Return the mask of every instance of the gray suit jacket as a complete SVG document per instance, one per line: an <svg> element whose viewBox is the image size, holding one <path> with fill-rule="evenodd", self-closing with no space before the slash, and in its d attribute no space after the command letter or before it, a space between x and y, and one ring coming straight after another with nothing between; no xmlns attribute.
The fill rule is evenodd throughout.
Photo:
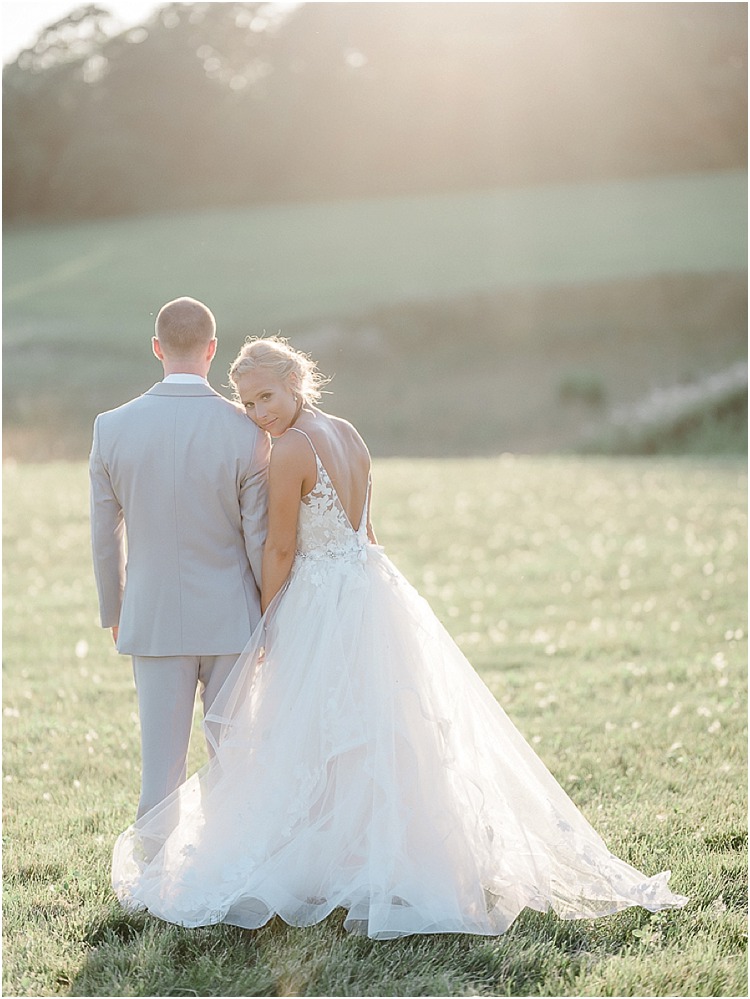
<svg viewBox="0 0 750 999"><path fill-rule="evenodd" d="M92 547L102 627L119 626L118 651L141 656L212 655L240 653L260 618L259 588L267 512L267 470L271 442L238 408L204 384L159 383L139 398L96 418L90 462Z"/></svg>

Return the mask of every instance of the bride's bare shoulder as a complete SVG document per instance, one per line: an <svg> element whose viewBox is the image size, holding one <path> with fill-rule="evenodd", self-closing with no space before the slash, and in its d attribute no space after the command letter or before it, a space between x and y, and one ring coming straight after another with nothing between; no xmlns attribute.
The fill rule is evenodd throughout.
<svg viewBox="0 0 750 999"><path fill-rule="evenodd" d="M332 423L341 435L353 441L359 442L364 446L366 446L362 437L354 425L345 419L340 417L334 416L330 414L326 414L327 418L332 421Z"/></svg>
<svg viewBox="0 0 750 999"><path fill-rule="evenodd" d="M298 463L309 464L308 459L312 454L309 438L305 434L295 432L290 428L284 434L275 439L271 452L271 466L281 467L283 465Z"/></svg>
<svg viewBox="0 0 750 999"><path fill-rule="evenodd" d="M364 440L354 425L342 418L338 417L331 417L334 423L341 440L348 446L369 462L369 451Z"/></svg>

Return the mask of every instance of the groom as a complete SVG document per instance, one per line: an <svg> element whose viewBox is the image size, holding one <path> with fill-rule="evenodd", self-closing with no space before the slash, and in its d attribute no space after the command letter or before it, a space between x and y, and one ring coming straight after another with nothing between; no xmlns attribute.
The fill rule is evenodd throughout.
<svg viewBox="0 0 750 999"><path fill-rule="evenodd" d="M169 795L184 779L196 689L200 689L205 715L260 618L261 557L266 525L269 440L241 410L213 390L206 379L217 345L214 316L204 304L187 297L168 302L157 315L153 351L164 368L164 379L139 398L96 417L90 461L92 548L102 627L111 627L118 652L132 655L141 729L142 777L138 817Z"/></svg>

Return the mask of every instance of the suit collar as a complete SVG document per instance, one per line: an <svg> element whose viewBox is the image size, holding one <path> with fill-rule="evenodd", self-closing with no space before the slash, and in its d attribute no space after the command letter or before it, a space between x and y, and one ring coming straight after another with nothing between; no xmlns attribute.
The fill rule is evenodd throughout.
<svg viewBox="0 0 750 999"><path fill-rule="evenodd" d="M201 384L208 384L208 380L206 377L192 373L182 372L176 372L165 376L162 380L164 383Z"/></svg>
<svg viewBox="0 0 750 999"><path fill-rule="evenodd" d="M208 385L195 382L195 383L158 382L149 390L145 394L150 395L169 396L173 397L198 396L216 396L220 398L224 398Z"/></svg>

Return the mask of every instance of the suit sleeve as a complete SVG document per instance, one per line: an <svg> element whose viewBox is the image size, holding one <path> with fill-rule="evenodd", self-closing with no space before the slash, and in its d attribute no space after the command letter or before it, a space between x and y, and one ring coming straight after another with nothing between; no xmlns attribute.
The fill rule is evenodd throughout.
<svg viewBox="0 0 750 999"><path fill-rule="evenodd" d="M92 550L95 577L98 593L101 623L102 627L118 626L125 582L125 532L123 511L112 486L109 472L101 453L99 417L94 426L94 434L89 463L90 485L90 515Z"/></svg>
<svg viewBox="0 0 750 999"><path fill-rule="evenodd" d="M259 592L261 588L261 571L263 550L267 529L267 479L270 456L270 440L266 433L258 430L251 463L240 486L240 502L243 531L247 555Z"/></svg>

